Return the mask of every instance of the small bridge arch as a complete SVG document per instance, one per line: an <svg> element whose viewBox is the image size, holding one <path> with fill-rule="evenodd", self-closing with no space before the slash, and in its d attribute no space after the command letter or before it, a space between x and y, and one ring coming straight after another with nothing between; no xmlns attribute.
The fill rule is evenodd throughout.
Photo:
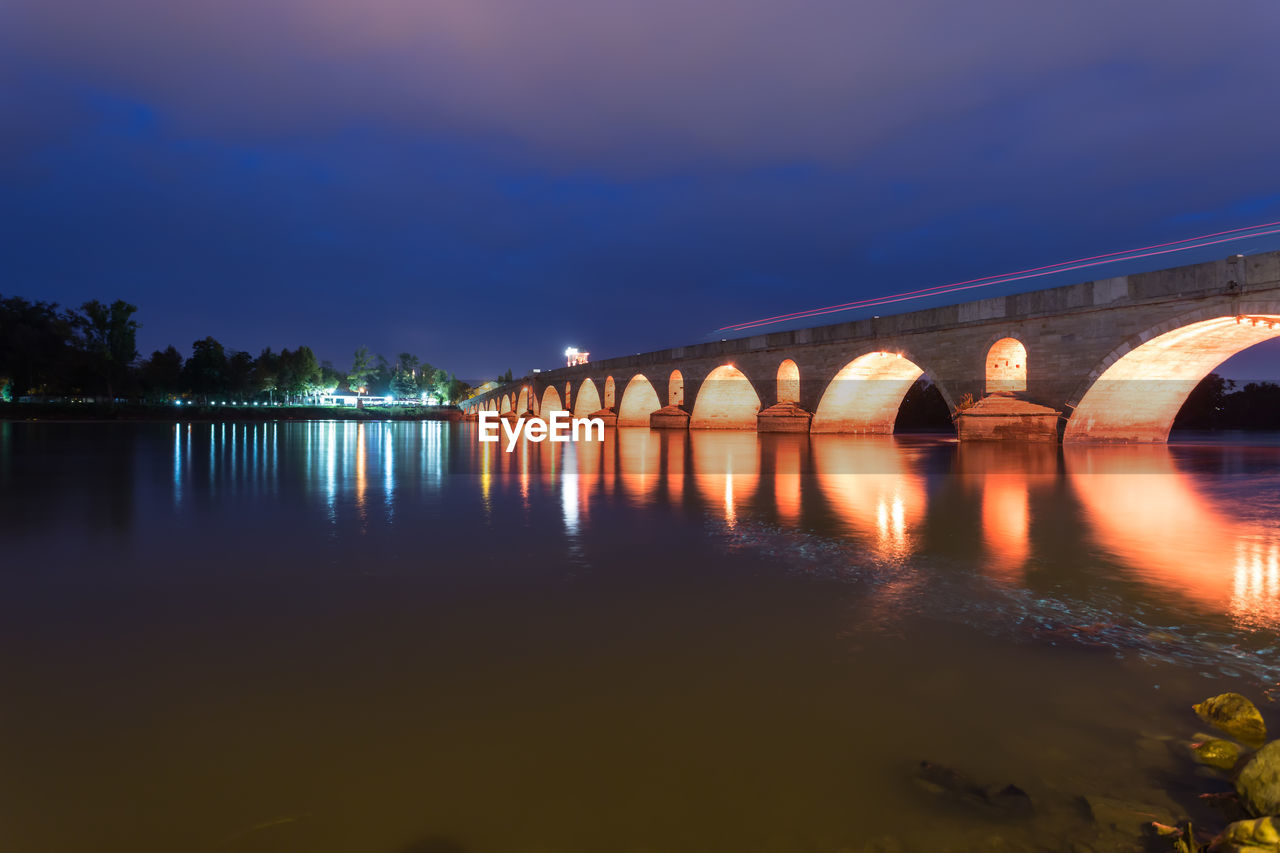
<svg viewBox="0 0 1280 853"><path fill-rule="evenodd" d="M1004 337L994 343L988 351L985 368L985 388L987 394L1007 392L1022 392L1027 390L1027 352L1025 347L1018 339L1011 337Z"/></svg>

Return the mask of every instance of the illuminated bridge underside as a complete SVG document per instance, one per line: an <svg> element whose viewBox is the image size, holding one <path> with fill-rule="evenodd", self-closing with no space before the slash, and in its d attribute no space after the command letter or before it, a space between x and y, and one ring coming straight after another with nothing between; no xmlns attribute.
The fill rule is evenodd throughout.
<svg viewBox="0 0 1280 853"><path fill-rule="evenodd" d="M600 410L602 406L599 394L593 381L588 378L583 381L577 393L577 397L574 406L574 417L586 417Z"/></svg>
<svg viewBox="0 0 1280 853"><path fill-rule="evenodd" d="M1280 336L1280 316L1253 315L1247 318L1223 317L1193 323L1155 337L1121 356L1105 370L1084 396L1067 425L1064 435L1065 442L1166 442L1176 415L1195 386L1225 360L1255 344Z"/></svg>
<svg viewBox="0 0 1280 853"><path fill-rule="evenodd" d="M812 425L813 433L852 433L891 434L902 401L908 389L923 373L922 368L900 355L886 352L874 352L860 357L844 367L835 377L819 403Z"/></svg>
<svg viewBox="0 0 1280 853"><path fill-rule="evenodd" d="M635 374L626 385L618 412L617 426L640 426L649 427L649 416L661 407L658 395L649 381L643 374Z"/></svg>
<svg viewBox="0 0 1280 853"><path fill-rule="evenodd" d="M598 413L617 426L828 433L892 434L905 394L922 375L932 382L949 409L961 441L1164 442L1185 399L1200 380L1234 354L1280 334L1280 251L880 317L700 344L546 371L485 392L462 404L469 414L483 409L522 412L525 400L544 413L570 407L579 418Z"/></svg>
<svg viewBox="0 0 1280 853"><path fill-rule="evenodd" d="M689 425L690 429L728 429L751 430L756 429L756 417L761 405L760 399L749 380L742 372L731 366L723 366L715 369L708 376L696 400Z"/></svg>

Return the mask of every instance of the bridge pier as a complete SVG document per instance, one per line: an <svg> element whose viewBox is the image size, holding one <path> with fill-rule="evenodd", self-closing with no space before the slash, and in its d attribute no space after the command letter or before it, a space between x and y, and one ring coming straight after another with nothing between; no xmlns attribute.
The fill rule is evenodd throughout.
<svg viewBox="0 0 1280 853"><path fill-rule="evenodd" d="M780 402L757 413L756 432L765 433L809 433L814 414L793 402Z"/></svg>
<svg viewBox="0 0 1280 853"><path fill-rule="evenodd" d="M988 441L1009 441L1039 443L1058 443L1060 436L1059 425L1063 416L1060 411L1020 398L1015 392L997 392L983 398L972 406L959 411L956 416L957 435L961 442Z"/></svg>
<svg viewBox="0 0 1280 853"><path fill-rule="evenodd" d="M602 421L606 427L616 427L618 417L616 412L611 409L605 408L586 415L588 419L598 419Z"/></svg>
<svg viewBox="0 0 1280 853"><path fill-rule="evenodd" d="M650 429L666 429L685 430L689 429L690 414L679 406L669 405L650 413Z"/></svg>

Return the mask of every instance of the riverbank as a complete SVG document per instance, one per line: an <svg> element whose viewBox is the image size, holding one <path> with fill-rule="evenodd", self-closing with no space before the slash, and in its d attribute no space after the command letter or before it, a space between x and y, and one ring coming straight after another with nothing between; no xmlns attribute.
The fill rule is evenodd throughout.
<svg viewBox="0 0 1280 853"><path fill-rule="evenodd" d="M462 419L463 412L455 407L426 406L416 407L371 407L359 408L336 406L171 405L75 403L0 403L0 421L101 421L240 422L340 420L352 421L381 420L414 421L430 420L457 421Z"/></svg>

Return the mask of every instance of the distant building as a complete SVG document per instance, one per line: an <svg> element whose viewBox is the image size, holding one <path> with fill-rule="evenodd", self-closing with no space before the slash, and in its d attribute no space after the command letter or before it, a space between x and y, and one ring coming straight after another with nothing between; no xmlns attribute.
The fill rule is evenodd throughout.
<svg viewBox="0 0 1280 853"><path fill-rule="evenodd" d="M589 359L589 352L583 351L580 352L577 348L571 347L566 349L565 354L567 362L567 366L571 367L573 366L587 364Z"/></svg>

